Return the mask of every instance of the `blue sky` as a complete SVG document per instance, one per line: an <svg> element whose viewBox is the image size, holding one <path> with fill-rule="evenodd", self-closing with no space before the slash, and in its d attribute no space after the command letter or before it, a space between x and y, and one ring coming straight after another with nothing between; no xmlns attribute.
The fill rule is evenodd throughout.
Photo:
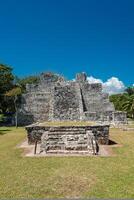
<svg viewBox="0 0 134 200"><path fill-rule="evenodd" d="M134 82L134 13L134 0L0 0L0 62L13 66L15 75L22 76L33 74L37 74L43 71L51 71L62 74L71 80L77 72L85 71L89 76L91 75L104 81L111 77L116 77L124 82L125 85L132 85Z"/></svg>

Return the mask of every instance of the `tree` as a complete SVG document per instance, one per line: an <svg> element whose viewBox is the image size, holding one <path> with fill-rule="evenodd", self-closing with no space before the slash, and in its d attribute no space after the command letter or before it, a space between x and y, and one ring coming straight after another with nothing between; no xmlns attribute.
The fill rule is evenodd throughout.
<svg viewBox="0 0 134 200"><path fill-rule="evenodd" d="M129 96L133 95L134 93L134 87L128 87L125 91L127 92Z"/></svg>
<svg viewBox="0 0 134 200"><path fill-rule="evenodd" d="M18 123L18 109L17 104L18 96L21 95L21 88L20 87L16 87L6 92L5 95L9 97L12 97L13 99L15 111L15 123L17 129Z"/></svg>
<svg viewBox="0 0 134 200"><path fill-rule="evenodd" d="M15 84L19 86L20 88L21 86L22 92L23 94L26 90L26 84L34 84L38 83L39 79L39 77L37 76L29 76L24 78L20 78L16 76L15 79Z"/></svg>
<svg viewBox="0 0 134 200"><path fill-rule="evenodd" d="M13 83L14 77L12 73L12 68L7 65L3 64L0 64L0 112L2 113L6 112L6 111L11 105L7 100L7 98L5 96L6 91L8 91L13 88Z"/></svg>
<svg viewBox="0 0 134 200"><path fill-rule="evenodd" d="M125 110L124 109L123 106L124 102L128 99L128 94L126 93L122 94L119 94L111 95L109 99L110 99L110 100L114 105L116 110L121 111Z"/></svg>
<svg viewBox="0 0 134 200"><path fill-rule="evenodd" d="M112 95L110 97L110 101L113 102L114 105L116 110L121 111L126 111L128 116L129 117L134 118L134 87L129 87L125 90L126 92L122 94L118 94Z"/></svg>
<svg viewBox="0 0 134 200"><path fill-rule="evenodd" d="M134 119L134 95L131 95L130 97L129 95L127 101L124 102L123 107L126 112L127 110L127 112L130 116L131 117Z"/></svg>

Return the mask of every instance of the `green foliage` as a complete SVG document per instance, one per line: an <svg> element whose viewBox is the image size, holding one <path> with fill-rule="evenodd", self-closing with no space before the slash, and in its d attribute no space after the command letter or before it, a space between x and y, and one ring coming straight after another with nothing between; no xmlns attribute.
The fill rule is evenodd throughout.
<svg viewBox="0 0 134 200"><path fill-rule="evenodd" d="M126 93L120 94L111 95L110 97L110 101L113 102L114 105L116 110L122 111L126 111L128 116L128 117L133 118L134 118L134 87L130 88L129 86L126 90Z"/></svg>
<svg viewBox="0 0 134 200"><path fill-rule="evenodd" d="M30 84L34 83L34 84L38 82L39 78L38 76L30 76L23 78L22 79L17 77L13 75L12 70L13 69L9 66L4 64L0 64L0 113L13 112L15 112L16 108L15 110L16 105L15 105L18 99L17 97L21 95L21 93L24 93L26 89L26 84Z"/></svg>
<svg viewBox="0 0 134 200"><path fill-rule="evenodd" d="M124 102L127 100L127 94L114 94L116 95L111 95L110 97L110 101L113 102L116 110L123 111L124 110L123 107Z"/></svg>
<svg viewBox="0 0 134 200"><path fill-rule="evenodd" d="M16 87L12 89L8 91L7 91L5 95L10 97L14 97L20 95L21 93L21 88L20 87Z"/></svg>
<svg viewBox="0 0 134 200"><path fill-rule="evenodd" d="M13 84L14 76L12 73L12 68L7 65L1 64L0 65L0 111L4 113L4 112L8 111L7 110L10 106L11 105L6 97L5 98L5 93L9 90L13 88Z"/></svg>
<svg viewBox="0 0 134 200"><path fill-rule="evenodd" d="M18 96L21 95L21 88L19 87L14 87L14 88L8 91L7 91L5 95L9 97L12 97L13 99L15 112L15 116L16 126L17 128L18 121L18 117L17 113L18 109L17 104Z"/></svg>
<svg viewBox="0 0 134 200"><path fill-rule="evenodd" d="M6 121L6 116L4 114L0 114L0 122L2 122Z"/></svg>
<svg viewBox="0 0 134 200"><path fill-rule="evenodd" d="M14 77L12 73L12 68L6 65L0 64L0 92L3 94L8 90L12 88Z"/></svg>
<svg viewBox="0 0 134 200"><path fill-rule="evenodd" d="M127 92L129 96L133 95L134 93L134 87L128 87L125 91Z"/></svg>
<svg viewBox="0 0 134 200"><path fill-rule="evenodd" d="M39 80L39 77L37 76L27 76L29 77L21 78L23 79L16 77L15 76L15 81L17 86L21 87L22 92L24 93L26 90L26 84L37 84Z"/></svg>
<svg viewBox="0 0 134 200"><path fill-rule="evenodd" d="M130 96L129 96L127 100L124 102L122 106L124 110L128 112L131 117L134 118L134 94Z"/></svg>

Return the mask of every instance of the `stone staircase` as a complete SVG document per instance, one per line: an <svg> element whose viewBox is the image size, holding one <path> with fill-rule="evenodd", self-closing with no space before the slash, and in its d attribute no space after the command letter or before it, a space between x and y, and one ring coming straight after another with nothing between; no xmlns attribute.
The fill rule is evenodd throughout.
<svg viewBox="0 0 134 200"><path fill-rule="evenodd" d="M96 149L94 139L92 132L93 131L86 131L84 127L53 127L55 128L51 128L42 135L41 140L41 151L45 151L48 154L89 154L91 155L96 153Z"/></svg>

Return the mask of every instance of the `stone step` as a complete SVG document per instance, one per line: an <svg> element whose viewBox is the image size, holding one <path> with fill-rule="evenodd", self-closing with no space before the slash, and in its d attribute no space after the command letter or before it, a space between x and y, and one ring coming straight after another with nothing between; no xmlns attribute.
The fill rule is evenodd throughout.
<svg viewBox="0 0 134 200"><path fill-rule="evenodd" d="M54 132L58 131L59 132L64 132L62 131L67 132L69 131L70 132L76 132L74 131L78 132L77 131L81 132L85 132L85 129L64 129L58 128L60 129L56 128L58 129L49 129L50 132Z"/></svg>
<svg viewBox="0 0 134 200"><path fill-rule="evenodd" d="M72 134L77 133L84 133L82 134L86 133L86 131L82 131L76 130L75 131L71 130L65 131L67 130L60 131L62 130L58 130L56 131L49 131L50 134L55 133L53 134L58 133L58 134L63 133L74 133Z"/></svg>
<svg viewBox="0 0 134 200"><path fill-rule="evenodd" d="M69 151L71 150L50 150L45 153L47 154L84 154L93 155L93 151L84 151L82 150L80 151L76 150L78 151L73 150Z"/></svg>
<svg viewBox="0 0 134 200"><path fill-rule="evenodd" d="M46 146L48 149L48 151L53 150L65 150L72 151L70 150L76 151L74 150L79 151L85 150L88 151L87 148L87 144L81 144L83 145L79 144L72 144L72 143L67 145L63 143L59 144L55 143L48 143L50 144L46 144ZM90 151L93 150L91 145L89 148Z"/></svg>
<svg viewBox="0 0 134 200"><path fill-rule="evenodd" d="M48 129L51 131L49 132L62 131L85 131L85 128L68 128L62 127L64 128L60 127L54 127L56 128L52 128Z"/></svg>
<svg viewBox="0 0 134 200"><path fill-rule="evenodd" d="M86 135L86 133L84 132L49 132L48 135L58 135L56 136L63 135L75 135L73 134L77 135L81 134Z"/></svg>

